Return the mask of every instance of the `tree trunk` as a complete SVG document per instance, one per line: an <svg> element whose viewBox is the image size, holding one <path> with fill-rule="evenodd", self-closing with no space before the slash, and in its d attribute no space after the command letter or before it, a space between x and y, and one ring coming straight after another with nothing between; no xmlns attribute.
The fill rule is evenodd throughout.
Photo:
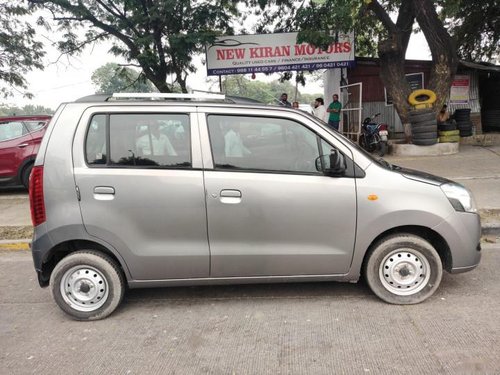
<svg viewBox="0 0 500 375"><path fill-rule="evenodd" d="M455 46L452 39L444 27L437 14L434 3L430 0L415 0L416 18L424 34L432 54L432 65L429 83L429 89L434 91L437 96L437 101L435 105L436 110L439 110L448 97L452 81L455 74L458 63L458 59Z"/></svg>
<svg viewBox="0 0 500 375"><path fill-rule="evenodd" d="M390 39L380 42L378 47L380 60L380 77L388 93L393 98L393 104L403 123L407 122L409 106L407 99L410 93L410 88L405 76L405 49L402 49L400 36L396 32Z"/></svg>
<svg viewBox="0 0 500 375"><path fill-rule="evenodd" d="M387 39L379 41L378 48L380 62L380 77L388 93L393 99L393 104L403 123L407 122L409 106L407 99L410 93L410 88L405 75L405 56L415 17L414 12L413 0L402 0L396 24L392 21L388 14L377 1L371 1L368 6L375 14L384 26L388 33Z"/></svg>

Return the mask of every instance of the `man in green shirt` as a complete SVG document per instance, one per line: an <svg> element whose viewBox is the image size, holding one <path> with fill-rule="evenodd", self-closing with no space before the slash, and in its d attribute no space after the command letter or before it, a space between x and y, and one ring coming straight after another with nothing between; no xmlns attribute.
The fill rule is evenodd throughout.
<svg viewBox="0 0 500 375"><path fill-rule="evenodd" d="M328 125L337 131L339 130L340 116L342 105L338 100L338 95L334 93L333 97L333 101L328 107L327 112L329 112L329 114Z"/></svg>

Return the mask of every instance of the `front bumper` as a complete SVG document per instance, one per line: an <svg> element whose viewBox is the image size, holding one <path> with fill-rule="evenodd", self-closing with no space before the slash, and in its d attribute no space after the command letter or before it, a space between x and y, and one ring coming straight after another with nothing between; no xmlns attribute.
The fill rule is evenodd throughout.
<svg viewBox="0 0 500 375"><path fill-rule="evenodd" d="M443 237L449 246L451 258L451 267L447 270L451 273L457 273L466 272L473 269L479 264L481 257L481 248L480 244L481 230L480 216L475 213L455 212L433 229Z"/></svg>

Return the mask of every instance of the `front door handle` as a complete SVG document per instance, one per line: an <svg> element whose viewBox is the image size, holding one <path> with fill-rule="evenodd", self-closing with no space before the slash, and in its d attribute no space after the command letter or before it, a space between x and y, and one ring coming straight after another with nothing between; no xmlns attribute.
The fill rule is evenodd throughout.
<svg viewBox="0 0 500 375"><path fill-rule="evenodd" d="M220 191L220 199L221 203L230 204L237 204L241 202L242 193L238 190L229 189L225 190Z"/></svg>
<svg viewBox="0 0 500 375"><path fill-rule="evenodd" d="M24 143L17 146L19 148L24 148L30 145L28 143Z"/></svg>
<svg viewBox="0 0 500 375"><path fill-rule="evenodd" d="M237 190L223 190L220 192L220 196L222 197L226 197L241 198L242 194L241 195L241 191Z"/></svg>

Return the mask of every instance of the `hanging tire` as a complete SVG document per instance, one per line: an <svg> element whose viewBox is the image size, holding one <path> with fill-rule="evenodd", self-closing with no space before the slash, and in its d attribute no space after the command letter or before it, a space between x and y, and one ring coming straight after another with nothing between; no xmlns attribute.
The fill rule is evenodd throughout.
<svg viewBox="0 0 500 375"><path fill-rule="evenodd" d="M442 263L438 253L430 243L417 235L401 233L389 236L378 242L369 252L366 256L363 268L363 272L369 286L373 293L386 302L393 304L417 304L429 298L438 289L442 276Z"/></svg>
<svg viewBox="0 0 500 375"><path fill-rule="evenodd" d="M117 263L107 255L91 250L84 250L72 253L63 258L55 267L50 277L50 287L54 300L62 310L76 320L96 320L105 318L117 308L123 298L125 287L124 277Z"/></svg>
<svg viewBox="0 0 500 375"><path fill-rule="evenodd" d="M436 144L438 141L438 139L437 138L433 139L417 139L413 138L411 142L415 145L424 146L428 146Z"/></svg>
<svg viewBox="0 0 500 375"><path fill-rule="evenodd" d="M436 101L437 98L435 93L433 91L425 89L414 90L410 95L409 94L408 101L411 105L432 104Z"/></svg>

